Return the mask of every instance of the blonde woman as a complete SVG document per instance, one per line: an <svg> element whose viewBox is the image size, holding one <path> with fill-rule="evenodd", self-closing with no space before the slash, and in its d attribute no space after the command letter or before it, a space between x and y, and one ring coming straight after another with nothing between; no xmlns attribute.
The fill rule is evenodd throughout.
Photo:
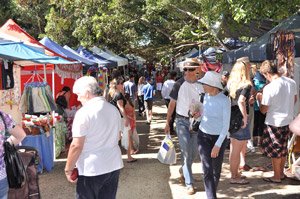
<svg viewBox="0 0 300 199"><path fill-rule="evenodd" d="M249 110L249 102L252 85L250 78L250 66L249 59L245 57L246 58L240 58L235 64L232 69L227 85L229 89L229 95L231 99L231 106L237 106L241 112L243 117L242 119L243 123L241 127L237 132L230 134L230 142L231 140L230 149L230 153L229 157L231 177L230 183L235 184L248 184L249 182L239 173L239 169L241 161L245 162L245 155L247 144L247 140L251 139L250 131L249 126L249 116L248 118Z"/></svg>
<svg viewBox="0 0 300 199"><path fill-rule="evenodd" d="M115 106L119 111L126 127L130 125L130 122L125 111L125 106L127 102L124 96L124 86L123 88L124 79L121 77L119 77L114 79L110 82L109 95L109 102ZM128 157L127 162L130 163L137 161L137 159L135 159L131 156L132 148L132 140L132 136L129 135L128 138L129 138L128 143L127 155Z"/></svg>

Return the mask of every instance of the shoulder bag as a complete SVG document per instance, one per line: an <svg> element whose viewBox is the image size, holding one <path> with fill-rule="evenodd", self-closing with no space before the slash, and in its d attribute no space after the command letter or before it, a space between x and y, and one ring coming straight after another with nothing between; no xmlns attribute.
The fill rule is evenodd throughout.
<svg viewBox="0 0 300 199"><path fill-rule="evenodd" d="M243 124L243 116L238 106L236 105L234 106L232 106L231 109L230 123L229 128L229 133L232 134L236 133L240 129Z"/></svg>
<svg viewBox="0 0 300 199"><path fill-rule="evenodd" d="M26 174L24 166L22 161L14 145L9 143L8 141L5 141L3 145L4 149L4 159L6 166L7 177L9 186L9 188L20 188L25 184ZM0 111L0 115L5 127L5 131L7 134L8 130L4 118L1 112Z"/></svg>

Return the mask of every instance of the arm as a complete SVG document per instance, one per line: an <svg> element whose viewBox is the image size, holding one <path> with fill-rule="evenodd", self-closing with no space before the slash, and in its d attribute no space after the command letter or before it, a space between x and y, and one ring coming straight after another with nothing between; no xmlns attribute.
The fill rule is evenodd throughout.
<svg viewBox="0 0 300 199"><path fill-rule="evenodd" d="M74 181L70 179L72 171L73 170L78 159L82 151L84 144L85 140L85 136L81 137L74 137L70 146L68 155L67 162L65 168L65 174L67 178L68 181L73 183L77 181L77 180Z"/></svg>
<svg viewBox="0 0 300 199"><path fill-rule="evenodd" d="M8 140L12 142L9 142L15 145L19 144L24 138L25 138L26 134L22 127L21 127L17 125L8 132L11 134L11 135Z"/></svg>
<svg viewBox="0 0 300 199"><path fill-rule="evenodd" d="M171 99L169 104L167 112L167 116L166 123L164 131L167 135L168 133L169 135L170 129L169 123L171 118L176 106L176 101L173 99Z"/></svg>
<svg viewBox="0 0 300 199"><path fill-rule="evenodd" d="M257 93L256 98L258 101L259 102L259 106L260 112L264 114L267 113L268 109L268 106L266 105L261 104L263 94L261 93Z"/></svg>
<svg viewBox="0 0 300 199"><path fill-rule="evenodd" d="M243 126L240 128L245 128L247 124L247 120L248 118L246 108L246 97L242 95L240 95L238 101L238 105L241 112L243 116Z"/></svg>
<svg viewBox="0 0 300 199"><path fill-rule="evenodd" d="M227 97L227 101L225 102L224 103L222 123L222 127L223 127L217 140L215 143L215 145L212 150L211 155L212 158L214 158L218 157L220 148L221 148L222 144L226 138L226 137L228 133L230 120L231 110L231 104L229 99Z"/></svg>

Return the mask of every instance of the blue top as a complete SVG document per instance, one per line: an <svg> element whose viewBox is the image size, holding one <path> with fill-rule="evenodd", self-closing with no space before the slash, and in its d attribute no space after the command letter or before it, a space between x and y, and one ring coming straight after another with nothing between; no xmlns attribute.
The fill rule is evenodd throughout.
<svg viewBox="0 0 300 199"><path fill-rule="evenodd" d="M221 147L222 144L228 133L230 119L231 109L231 104L229 98L224 95L224 94L220 92L220 93L214 96L210 96L206 94L205 95L203 105L204 111L203 109L203 114L201 122L199 128L201 131L207 134L214 135L219 135L218 139L215 144L216 146Z"/></svg>
<svg viewBox="0 0 300 199"><path fill-rule="evenodd" d="M147 84L143 86L144 101L145 100L152 100L153 98L154 89L153 85L152 85L148 82Z"/></svg>

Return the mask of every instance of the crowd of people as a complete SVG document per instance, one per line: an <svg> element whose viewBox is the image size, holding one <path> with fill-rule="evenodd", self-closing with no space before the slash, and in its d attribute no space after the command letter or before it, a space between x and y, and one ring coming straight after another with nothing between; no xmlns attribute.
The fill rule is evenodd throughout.
<svg viewBox="0 0 300 199"><path fill-rule="evenodd" d="M152 108L154 99L164 100L167 109L164 133L178 136L181 156L181 166L179 171L187 191L190 195L195 193L192 165L196 158L200 156L203 172L203 180L207 198L217 198L217 190L222 170L222 166L226 147L230 147L229 160L231 177L229 183L242 185L250 183L241 171L249 169L246 159L247 147L251 152L255 146L261 147L262 153L271 158L274 176L262 180L271 183L280 183L285 179L284 168L288 152L287 145L290 134L289 124L293 121L294 109L298 94L295 81L279 73L275 64L267 60L258 67L251 64L248 57L242 57L237 60L230 71L201 70L204 63L196 58L187 58L183 64L181 73L174 71L145 71L138 76L132 74L128 76L116 75L112 76L106 91L101 90L96 79L90 76L85 76L76 80L72 90L82 105L77 111L74 118L72 129L72 141L70 145L65 171L68 181L76 184L76 198L115 198L117 190L120 171L123 167L119 140L126 135L127 144L127 163L133 163L137 161L133 155L138 152L133 135L136 130L136 103L139 116L145 118L147 124L151 124L153 115ZM24 138L25 134L13 121L9 115L1 112L4 118L0 123L0 143L5 141L5 125L11 134L10 139L12 143L17 144ZM0 159L0 198L6 198L8 189L3 158ZM240 112L239 125L235 131L231 131L232 119L231 112L236 109ZM65 88L55 97L63 96L68 99L70 88ZM68 101L61 103L61 109L67 109ZM75 179L73 175L74 168L78 169L79 175ZM297 127L294 123L291 127L298 132ZM0 153L3 154L3 148L1 144Z"/></svg>

